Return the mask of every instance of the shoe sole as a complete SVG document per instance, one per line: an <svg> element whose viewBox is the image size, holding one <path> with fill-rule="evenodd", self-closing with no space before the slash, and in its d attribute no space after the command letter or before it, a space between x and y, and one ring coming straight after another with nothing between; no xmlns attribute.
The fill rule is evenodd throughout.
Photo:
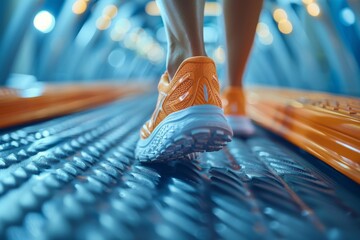
<svg viewBox="0 0 360 240"><path fill-rule="evenodd" d="M255 128L253 124L249 118L245 116L226 116L226 118L233 131L234 136L249 137L255 134Z"/></svg>
<svg viewBox="0 0 360 240"><path fill-rule="evenodd" d="M198 105L173 113L168 116L158 125L147 139L139 139L135 153L136 158L143 162L167 161L183 159L195 159L198 153L206 151L208 152L221 150L227 143L231 141L233 135L232 130L227 121L221 108L211 105Z"/></svg>

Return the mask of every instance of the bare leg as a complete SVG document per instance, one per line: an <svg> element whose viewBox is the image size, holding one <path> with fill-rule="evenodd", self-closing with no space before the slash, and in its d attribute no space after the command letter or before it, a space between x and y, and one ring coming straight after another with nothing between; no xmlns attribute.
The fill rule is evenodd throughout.
<svg viewBox="0 0 360 240"><path fill-rule="evenodd" d="M157 3L161 11L162 18L164 23L168 40L167 70L171 79L174 75L178 67L182 61L189 57L196 56L206 56L203 40L203 26L204 8L205 0L157 0Z"/></svg>
<svg viewBox="0 0 360 240"><path fill-rule="evenodd" d="M263 1L261 0L254 0L250 1L246 0L222 0L224 16L226 38L227 52L227 78L228 76L230 86L242 87L242 80L247 60L252 46L256 28Z"/></svg>

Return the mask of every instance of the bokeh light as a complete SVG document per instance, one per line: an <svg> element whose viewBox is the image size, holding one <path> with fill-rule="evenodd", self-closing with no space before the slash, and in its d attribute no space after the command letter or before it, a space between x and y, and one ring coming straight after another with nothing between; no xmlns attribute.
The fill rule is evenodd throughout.
<svg viewBox="0 0 360 240"><path fill-rule="evenodd" d="M98 18L96 22L96 27L100 30L105 30L109 27L111 23L111 19L107 16L102 16Z"/></svg>
<svg viewBox="0 0 360 240"><path fill-rule="evenodd" d="M148 3L147 4L145 8L146 13L151 16L158 16L160 15L160 11L155 1L152 1Z"/></svg>
<svg viewBox="0 0 360 240"><path fill-rule="evenodd" d="M307 8L307 11L310 15L315 17L319 16L321 11L320 12L320 8L318 4L316 3L312 3L308 5L307 4L306 10Z"/></svg>
<svg viewBox="0 0 360 240"><path fill-rule="evenodd" d="M226 56L224 48L223 48L220 46L214 50L213 56L216 63L223 64L225 61Z"/></svg>
<svg viewBox="0 0 360 240"><path fill-rule="evenodd" d="M204 12L205 16L220 16L222 13L222 8L220 4L216 2L206 2L204 8ZM160 10L157 5L156 2L157 1L151 1L147 3L145 7L145 11L148 15L153 16L159 16L160 14Z"/></svg>
<svg viewBox="0 0 360 240"><path fill-rule="evenodd" d="M302 0L303 3L307 5L312 3L316 0Z"/></svg>
<svg viewBox="0 0 360 240"><path fill-rule="evenodd" d="M105 15L109 17L109 18L113 18L117 15L118 9L115 5L109 5L105 7L103 11L103 15L105 16Z"/></svg>
<svg viewBox="0 0 360 240"><path fill-rule="evenodd" d="M72 6L72 12L79 15L84 13L86 11L87 7L87 2L84 0L78 0L74 2Z"/></svg>
<svg viewBox="0 0 360 240"><path fill-rule="evenodd" d="M287 19L287 13L285 12L286 11L280 8L277 9L275 9L273 13L273 17L276 22L279 22L285 19Z"/></svg>
<svg viewBox="0 0 360 240"><path fill-rule="evenodd" d="M260 22L257 24L256 33L259 38L260 43L262 43L264 45L271 45L273 42L273 37L271 33L267 24L262 22Z"/></svg>
<svg viewBox="0 0 360 240"><path fill-rule="evenodd" d="M286 20L283 20L279 22L278 27L281 33L286 34L290 34L292 32L293 28L293 27L290 21Z"/></svg>
<svg viewBox="0 0 360 240"><path fill-rule="evenodd" d="M349 26L354 24L356 19L354 12L349 8L345 8L341 10L340 15L341 22L346 26Z"/></svg>
<svg viewBox="0 0 360 240"><path fill-rule="evenodd" d="M33 21L34 27L38 30L44 33L48 33L48 32L52 31L55 25L55 19L53 15L50 12L46 11L40 11L35 17Z"/></svg>

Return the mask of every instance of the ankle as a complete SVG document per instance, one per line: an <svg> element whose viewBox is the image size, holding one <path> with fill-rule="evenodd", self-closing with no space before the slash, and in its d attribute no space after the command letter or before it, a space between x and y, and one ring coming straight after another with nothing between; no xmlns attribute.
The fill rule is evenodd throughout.
<svg viewBox="0 0 360 240"><path fill-rule="evenodd" d="M224 88L225 91L225 89L227 90L232 89L234 91L243 91L244 89L243 85L241 83L239 84L230 83L227 87Z"/></svg>
<svg viewBox="0 0 360 240"><path fill-rule="evenodd" d="M183 47L177 46L175 47L171 47L168 54L167 61L167 72L169 73L170 79L172 79L181 63L186 59L190 57L199 56L207 56L205 50L203 49L194 49Z"/></svg>
<svg viewBox="0 0 360 240"><path fill-rule="evenodd" d="M244 88L242 78L242 74L241 76L233 74L232 75L228 74L229 83L228 87L233 88L242 89Z"/></svg>

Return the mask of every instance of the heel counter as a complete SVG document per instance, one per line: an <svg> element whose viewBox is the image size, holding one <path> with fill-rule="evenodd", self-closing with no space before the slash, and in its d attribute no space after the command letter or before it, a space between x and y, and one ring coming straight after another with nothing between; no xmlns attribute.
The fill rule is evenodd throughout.
<svg viewBox="0 0 360 240"><path fill-rule="evenodd" d="M204 58L193 59L182 65L177 72L175 78L171 81L174 81L171 92L168 96L166 101L165 108L168 113L181 110L192 106L208 104L217 106L221 108L222 106L219 89L220 89L217 77L215 63L209 58L202 57Z"/></svg>
<svg viewBox="0 0 360 240"><path fill-rule="evenodd" d="M199 105L206 104L213 105L217 106L221 108L222 104L220 96L220 89L219 82L217 76L215 64L213 62L203 63L202 69L199 69L198 74L195 74L195 82L193 87L196 88L195 93L195 100L193 105Z"/></svg>

